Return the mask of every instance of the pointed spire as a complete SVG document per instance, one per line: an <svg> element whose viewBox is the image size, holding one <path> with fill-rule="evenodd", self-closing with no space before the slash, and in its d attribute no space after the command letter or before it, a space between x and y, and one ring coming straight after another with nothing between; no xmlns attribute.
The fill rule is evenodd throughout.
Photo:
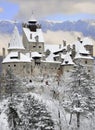
<svg viewBox="0 0 95 130"><path fill-rule="evenodd" d="M15 25L12 37L10 41L9 47L8 50L13 50L11 49L19 50L24 49L23 44L21 40L21 38L17 27Z"/></svg>
<svg viewBox="0 0 95 130"><path fill-rule="evenodd" d="M32 9L32 15L30 19L28 21L29 23L34 22L36 23L37 21L34 16L34 11Z"/></svg>

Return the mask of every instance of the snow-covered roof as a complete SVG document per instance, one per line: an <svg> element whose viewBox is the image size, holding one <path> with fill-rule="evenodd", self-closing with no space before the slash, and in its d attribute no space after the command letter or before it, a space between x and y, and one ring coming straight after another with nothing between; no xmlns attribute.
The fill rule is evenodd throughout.
<svg viewBox="0 0 95 130"><path fill-rule="evenodd" d="M83 54L89 54L89 51L86 50L83 44L84 43L82 43L79 41L78 41L72 45L75 45L76 52Z"/></svg>
<svg viewBox="0 0 95 130"><path fill-rule="evenodd" d="M10 52L4 59L2 63L16 62L31 62L31 59L29 58L25 55L21 53L17 52Z"/></svg>
<svg viewBox="0 0 95 130"><path fill-rule="evenodd" d="M73 58L71 58L69 53L67 53L64 58L64 60L62 64L60 65L74 65L74 63L72 59Z"/></svg>
<svg viewBox="0 0 95 130"><path fill-rule="evenodd" d="M64 46L61 46L61 47L56 50L56 52L54 49L54 53L60 52L64 50L67 50L67 46L62 47Z"/></svg>
<svg viewBox="0 0 95 130"><path fill-rule="evenodd" d="M50 55L46 58L46 61L50 61L54 62L54 56L55 56L51 51Z"/></svg>
<svg viewBox="0 0 95 130"><path fill-rule="evenodd" d="M67 54L61 54L61 58L64 59L66 55Z"/></svg>
<svg viewBox="0 0 95 130"><path fill-rule="evenodd" d="M25 33L27 38L29 42L36 42L36 36L38 36L38 41L40 42L44 42L43 34L41 29L36 29L36 32L30 31L29 28L23 28L24 33ZM32 35L32 39L31 36L30 35Z"/></svg>
<svg viewBox="0 0 95 130"><path fill-rule="evenodd" d="M86 37L87 38L84 38L82 43L85 47L85 45L89 45L93 46L92 40L90 38Z"/></svg>
<svg viewBox="0 0 95 130"><path fill-rule="evenodd" d="M17 49L21 49L19 50L23 49L24 49L24 48L20 35L18 30L16 26L15 26L12 37L10 41L9 48L8 46L8 50L15 49L16 50Z"/></svg>
<svg viewBox="0 0 95 130"><path fill-rule="evenodd" d="M31 52L31 54L32 58L37 57L41 58L42 56L42 54L40 54L37 52Z"/></svg>
<svg viewBox="0 0 95 130"><path fill-rule="evenodd" d="M37 22L37 20L35 18L33 12L32 15L28 21L28 22L32 21L30 22Z"/></svg>
<svg viewBox="0 0 95 130"><path fill-rule="evenodd" d="M54 59L55 55L51 52L49 56L48 56L44 62L48 62L55 63L62 63L59 61L54 61Z"/></svg>
<svg viewBox="0 0 95 130"><path fill-rule="evenodd" d="M74 58L75 59L92 59L94 58L89 55L85 56L86 55L81 55L81 54L77 52Z"/></svg>

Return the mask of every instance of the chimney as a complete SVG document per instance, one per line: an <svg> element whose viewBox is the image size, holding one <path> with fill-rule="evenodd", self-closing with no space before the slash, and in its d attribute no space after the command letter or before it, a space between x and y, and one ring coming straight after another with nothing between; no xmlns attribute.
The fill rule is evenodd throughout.
<svg viewBox="0 0 95 130"><path fill-rule="evenodd" d="M75 45L73 45L73 50L75 50Z"/></svg>
<svg viewBox="0 0 95 130"><path fill-rule="evenodd" d="M31 52L29 52L30 56L31 59Z"/></svg>
<svg viewBox="0 0 95 130"><path fill-rule="evenodd" d="M10 47L10 43L8 43L8 47Z"/></svg>
<svg viewBox="0 0 95 130"><path fill-rule="evenodd" d="M39 36L37 36L39 35L35 36L35 39L38 44L39 40Z"/></svg>
<svg viewBox="0 0 95 130"><path fill-rule="evenodd" d="M67 52L70 52L70 48L71 49L69 44L67 47Z"/></svg>
<svg viewBox="0 0 95 130"><path fill-rule="evenodd" d="M32 39L32 34L30 34L30 39Z"/></svg>
<svg viewBox="0 0 95 130"><path fill-rule="evenodd" d="M18 52L18 59L20 59L20 52Z"/></svg>
<svg viewBox="0 0 95 130"><path fill-rule="evenodd" d="M81 37L77 37L77 39L80 43L84 42L81 40Z"/></svg>
<svg viewBox="0 0 95 130"><path fill-rule="evenodd" d="M61 44L59 44L59 49L61 49Z"/></svg>
<svg viewBox="0 0 95 130"><path fill-rule="evenodd" d="M67 46L66 45L66 41L64 39L63 41L63 47Z"/></svg>
<svg viewBox="0 0 95 130"><path fill-rule="evenodd" d="M4 59L5 57L5 48L2 48L3 56Z"/></svg>

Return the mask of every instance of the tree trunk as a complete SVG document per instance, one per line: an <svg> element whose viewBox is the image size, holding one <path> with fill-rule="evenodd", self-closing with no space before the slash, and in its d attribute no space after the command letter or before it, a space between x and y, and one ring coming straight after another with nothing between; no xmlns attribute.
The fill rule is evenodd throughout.
<svg viewBox="0 0 95 130"><path fill-rule="evenodd" d="M72 115L73 113L70 114L70 119L69 124L71 124L72 119Z"/></svg>
<svg viewBox="0 0 95 130"><path fill-rule="evenodd" d="M59 126L60 130L62 130L61 123L60 112L58 109L58 113L59 121Z"/></svg>
<svg viewBox="0 0 95 130"><path fill-rule="evenodd" d="M80 127L80 112L77 112L77 127Z"/></svg>

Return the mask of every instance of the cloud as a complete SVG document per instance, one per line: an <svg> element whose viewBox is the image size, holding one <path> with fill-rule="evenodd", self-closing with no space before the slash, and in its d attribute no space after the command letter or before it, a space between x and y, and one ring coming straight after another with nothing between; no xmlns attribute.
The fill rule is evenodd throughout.
<svg viewBox="0 0 95 130"><path fill-rule="evenodd" d="M87 0L7 0L13 2L14 2L18 4L20 8L19 9L18 16L17 14L16 18L25 19L29 18L31 16L32 12L33 9L35 13L38 17L42 17L46 16L60 13L63 14L69 14L84 13L95 14L95 0L89 0L91 1Z"/></svg>
<svg viewBox="0 0 95 130"><path fill-rule="evenodd" d="M2 7L0 7L0 13L2 13L4 11Z"/></svg>
<svg viewBox="0 0 95 130"><path fill-rule="evenodd" d="M3 34L0 34L0 55L2 55L2 48L5 48L6 50L6 54L7 52L8 44L10 40L10 35L5 34L1 35Z"/></svg>
<svg viewBox="0 0 95 130"><path fill-rule="evenodd" d="M84 37L82 34L83 33L72 31L74 32L70 32L66 31L67 32L59 31L55 31L57 32L49 31L48 29L47 33L42 34L44 35L45 43L48 44L62 44L63 42L61 41L65 40L67 44L71 44L77 41L77 37L85 38ZM94 49L93 53L95 57L95 40L90 37L89 38L91 39L94 46L93 51Z"/></svg>
<svg viewBox="0 0 95 130"><path fill-rule="evenodd" d="M68 44L70 44L76 41L78 36L83 37L81 33L77 32L71 32L65 31L67 32L59 31L55 31L57 32L49 31L48 29L47 33L44 33L44 35L45 43L50 44L61 44L64 39L67 43Z"/></svg>

